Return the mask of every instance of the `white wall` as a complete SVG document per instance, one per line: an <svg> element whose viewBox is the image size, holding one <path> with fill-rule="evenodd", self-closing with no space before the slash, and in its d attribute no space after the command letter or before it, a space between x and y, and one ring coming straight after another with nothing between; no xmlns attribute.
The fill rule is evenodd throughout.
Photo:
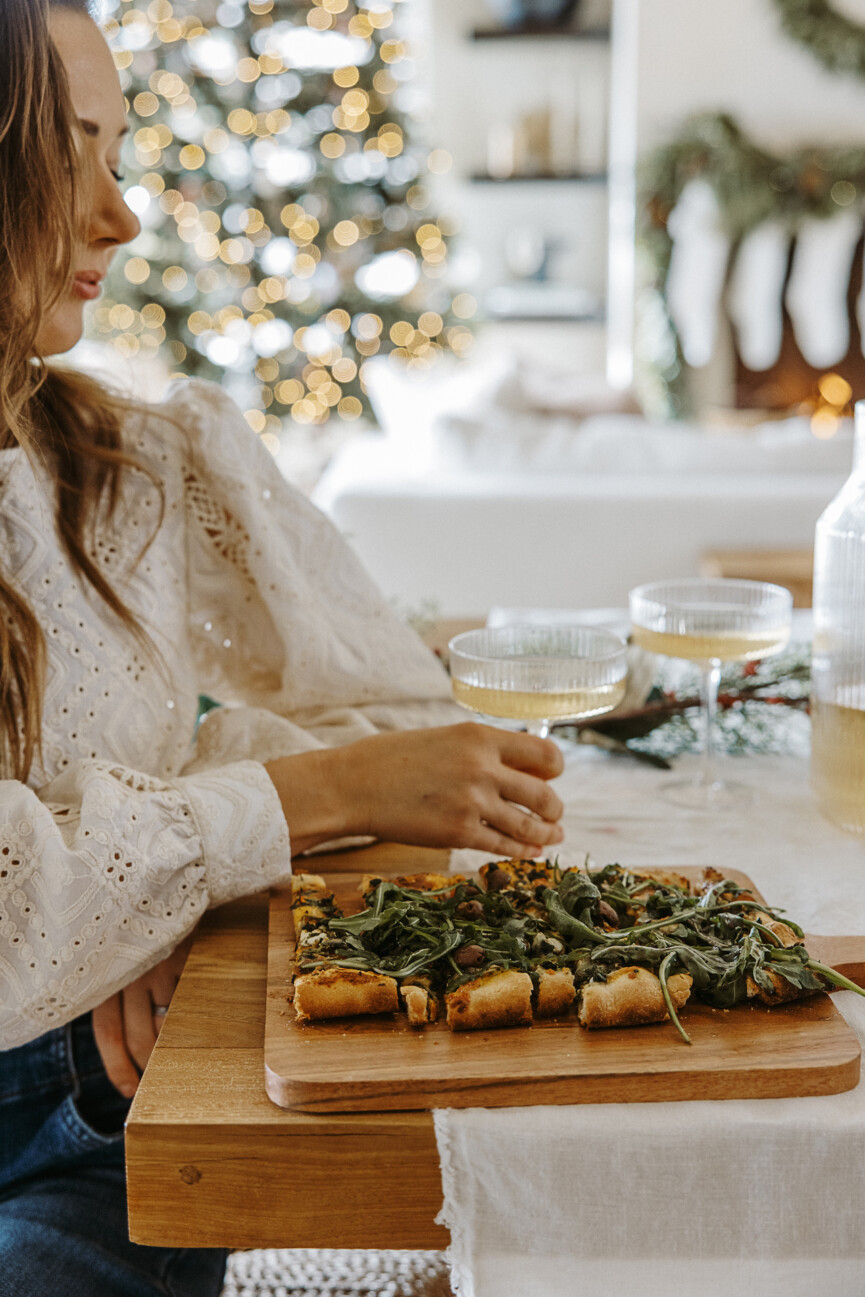
<svg viewBox="0 0 865 1297"><path fill-rule="evenodd" d="M507 257L508 242L516 230L543 235L551 249L549 280L588 291L602 303L606 293L608 200L605 184L543 183L471 184L469 176L486 170L490 129L497 123L515 123L527 113L548 108L565 124L579 118L581 130L565 129L560 139L568 151L568 169L605 171L610 52L606 43L564 41L472 41L472 28L494 26L493 9L482 0L418 0L425 29L419 68L429 96L428 132L431 143L447 149L454 159L450 173L435 179L436 207L455 217L460 231L455 248L467 251L472 279L464 285L483 302L488 290L513 280ZM489 347L507 347L529 359L543 353L551 364L586 371L601 371L604 363L604 326L568 323L547 327L533 323L487 326ZM607 11L609 0L582 0L588 22Z"/></svg>
<svg viewBox="0 0 865 1297"><path fill-rule="evenodd" d="M636 105L640 151L668 138L686 115L700 110L728 111L764 145L783 150L802 143L865 143L865 79L828 73L811 53L783 32L774 0L641 0L639 11L638 82ZM865 0L833 0L835 7L865 25Z"/></svg>

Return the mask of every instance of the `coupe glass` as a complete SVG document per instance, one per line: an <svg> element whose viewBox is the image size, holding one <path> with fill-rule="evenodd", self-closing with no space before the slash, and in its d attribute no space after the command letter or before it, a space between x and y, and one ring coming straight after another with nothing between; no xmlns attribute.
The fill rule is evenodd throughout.
<svg viewBox="0 0 865 1297"><path fill-rule="evenodd" d="M552 721L586 719L612 710L623 699L627 675L626 646L622 639L608 631L585 626L534 626L492 628L466 632L455 637L449 645L453 694L456 701L466 709L491 717L524 721L529 732L547 738Z"/></svg>
<svg viewBox="0 0 865 1297"><path fill-rule="evenodd" d="M713 754L713 730L722 662L742 662L762 658L783 649L789 639L792 610L792 594L778 585L754 581L725 579L680 579L643 585L631 591L629 599L633 642L649 652L692 661L700 665L703 727L702 761L694 781L670 785L663 795L676 804L695 809L727 809L742 803L750 795L744 787L722 781L717 775Z"/></svg>

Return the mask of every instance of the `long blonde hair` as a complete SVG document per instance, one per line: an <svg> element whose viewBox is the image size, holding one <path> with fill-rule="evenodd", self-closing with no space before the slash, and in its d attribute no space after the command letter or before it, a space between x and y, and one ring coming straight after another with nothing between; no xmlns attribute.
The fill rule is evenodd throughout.
<svg viewBox="0 0 865 1297"><path fill-rule="evenodd" d="M85 0L2 0L0 7L0 286L0 437L19 445L32 461L46 465L55 485L55 524L71 564L138 641L149 642L143 628L91 558L88 541L98 514L103 525L113 519L126 471L142 467L123 450L121 426L131 406L87 376L47 366L38 354L37 336L44 321L70 284L75 248L85 224L86 176L82 175L75 123L63 64L49 36L49 3L89 16ZM0 573L0 777L26 780L40 746L46 662L45 640L40 624L23 593Z"/></svg>

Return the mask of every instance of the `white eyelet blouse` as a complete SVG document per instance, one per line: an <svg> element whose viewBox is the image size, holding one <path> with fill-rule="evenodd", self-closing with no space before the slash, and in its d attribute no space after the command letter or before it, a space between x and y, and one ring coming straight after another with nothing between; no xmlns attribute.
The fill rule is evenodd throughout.
<svg viewBox="0 0 865 1297"><path fill-rule="evenodd" d="M98 597L74 573L54 530L52 484L17 448L0 452L0 562L4 575L26 597L43 626L48 652L41 755L27 783L0 779L0 1049L18 1046L94 1007L166 956L208 907L264 888L290 874L289 828L262 761L319 746L348 742L380 730L454 721L445 674L414 634L398 621L337 532L307 500L283 481L267 451L219 388L194 380L174 385L164 405L137 415L128 430L129 448L164 481L164 516L138 565L135 561L159 520L159 494L143 473L130 474L115 525L98 527L92 554L153 638L159 658L142 651ZM207 718L192 741L200 692L228 705Z"/></svg>

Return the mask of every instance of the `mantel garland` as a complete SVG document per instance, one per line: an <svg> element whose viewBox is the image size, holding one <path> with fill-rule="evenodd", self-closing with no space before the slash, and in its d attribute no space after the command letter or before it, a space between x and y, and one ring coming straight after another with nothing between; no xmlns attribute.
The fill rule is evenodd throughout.
<svg viewBox="0 0 865 1297"><path fill-rule="evenodd" d="M841 13L827 0L775 0L783 28L790 37L807 47L829 71L865 77L865 26Z"/></svg>
<svg viewBox="0 0 865 1297"><path fill-rule="evenodd" d="M831 219L865 197L865 146L804 147L784 157L759 147L727 114L702 114L689 119L679 135L653 152L642 166L638 237L643 261L637 348L641 356L643 399L654 414L683 418L689 414L685 366L679 341L666 304L665 286L673 245L668 228L669 218L688 182L701 178L714 190L723 227L735 246L751 231L768 219L783 222L793 233L805 218Z"/></svg>

